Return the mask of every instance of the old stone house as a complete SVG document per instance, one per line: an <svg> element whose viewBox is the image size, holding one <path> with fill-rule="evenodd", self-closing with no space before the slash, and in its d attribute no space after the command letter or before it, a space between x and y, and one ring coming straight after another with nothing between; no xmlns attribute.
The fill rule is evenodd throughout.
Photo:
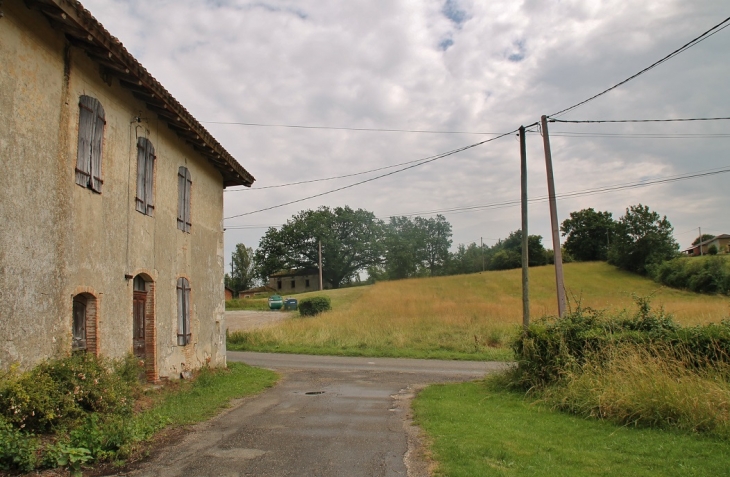
<svg viewBox="0 0 730 477"><path fill-rule="evenodd" d="M706 240L692 246L684 250L683 253L690 256L696 256L707 255L713 245L718 253L730 253L730 234L721 234L710 239Z"/></svg>
<svg viewBox="0 0 730 477"><path fill-rule="evenodd" d="M117 358L132 352L144 360L147 378L154 382L203 365L225 366L223 259L223 188L234 185L251 185L254 179L91 14L74 0L6 0L0 3L0 217L0 369L17 362L25 369L47 358L62 356L76 350Z"/></svg>
<svg viewBox="0 0 730 477"><path fill-rule="evenodd" d="M286 294L299 293L319 290L319 273L317 269L297 269L295 270L283 270L275 273L270 276L267 286L280 294ZM323 284L325 289L331 289L331 284L326 282Z"/></svg>

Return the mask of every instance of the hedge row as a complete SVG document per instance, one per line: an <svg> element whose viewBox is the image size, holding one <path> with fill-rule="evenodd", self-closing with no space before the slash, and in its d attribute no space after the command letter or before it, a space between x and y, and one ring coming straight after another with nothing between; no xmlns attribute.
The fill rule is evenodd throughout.
<svg viewBox="0 0 730 477"><path fill-rule="evenodd" d="M322 312L331 310L331 302L328 297L318 296L301 300L298 305L301 316L314 316Z"/></svg>
<svg viewBox="0 0 730 477"><path fill-rule="evenodd" d="M564 374L584 364L589 357L594 358L611 345L636 344L650 351L667 352L696 367L701 367L716 363L730 363L730 321L725 320L718 324L690 327L682 327L662 310L652 311L647 300L639 299L639 311L633 317L625 313L611 316L603 312L590 309L579 309L561 318L547 318L536 321L520 334L512 344L518 363L515 382L524 389L541 388L559 381Z"/></svg>

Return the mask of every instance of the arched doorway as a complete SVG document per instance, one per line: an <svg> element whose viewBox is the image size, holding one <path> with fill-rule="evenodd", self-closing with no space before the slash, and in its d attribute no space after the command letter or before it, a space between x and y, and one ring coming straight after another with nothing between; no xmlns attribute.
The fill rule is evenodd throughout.
<svg viewBox="0 0 730 477"><path fill-rule="evenodd" d="M134 277L133 284L133 321L132 325L133 345L133 355L144 362L146 381L157 381L156 349L154 303L154 283L147 275L139 274Z"/></svg>
<svg viewBox="0 0 730 477"><path fill-rule="evenodd" d="M82 292L73 296L72 331L72 352L80 351L93 353L91 354L98 355L97 331L98 324L97 309L97 299L93 294L86 292Z"/></svg>

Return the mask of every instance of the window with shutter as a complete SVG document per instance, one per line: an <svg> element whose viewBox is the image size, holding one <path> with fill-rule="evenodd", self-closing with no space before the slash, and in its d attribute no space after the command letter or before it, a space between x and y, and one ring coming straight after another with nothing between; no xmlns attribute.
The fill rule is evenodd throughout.
<svg viewBox="0 0 730 477"><path fill-rule="evenodd" d="M181 276L177 281L177 297L178 319L177 345L182 346L189 344L191 340L190 321L190 286L188 280Z"/></svg>
<svg viewBox="0 0 730 477"><path fill-rule="evenodd" d="M192 184L190 172L186 167L180 167L178 174L178 205L177 228L185 232L190 233L191 225L191 186Z"/></svg>
<svg viewBox="0 0 730 477"><path fill-rule="evenodd" d="M105 114L100 102L91 96L82 95L79 101L79 130L76 171L76 183L83 187L89 188L100 194L103 181L101 175L103 136L105 121Z"/></svg>
<svg viewBox="0 0 730 477"><path fill-rule="evenodd" d="M144 137L139 137L137 142L138 152L137 183L136 206L136 210L146 215L152 216L154 212L154 165L156 157L154 153L154 148L150 140Z"/></svg>
<svg viewBox="0 0 730 477"><path fill-rule="evenodd" d="M73 300L73 320L72 333L73 337L72 344L72 350L86 350L86 325L87 303L87 299L81 295L77 295Z"/></svg>

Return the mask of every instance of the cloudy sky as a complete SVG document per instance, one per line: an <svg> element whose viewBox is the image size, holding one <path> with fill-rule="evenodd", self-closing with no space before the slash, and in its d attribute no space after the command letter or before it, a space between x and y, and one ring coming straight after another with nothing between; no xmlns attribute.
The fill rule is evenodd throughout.
<svg viewBox="0 0 730 477"><path fill-rule="evenodd" d="M638 72L726 18L730 12L725 1L648 0L563 1L385 0L269 0L83 0L83 4L257 179L252 189L225 191L225 217L237 216L332 190L399 169L392 166L464 147L534 122L581 101ZM679 245L686 248L699 233L730 233L730 172L683 180L681 176L730 169L730 121L685 123L617 124L549 124L558 195L675 177L677 181L598 194L578 194L558 200L560 221L573 211L591 207L621 216L628 206L643 203L670 219ZM255 248L267 227L279 225L301 210L327 205L368 209L384 219L394 215L432 215L441 211L452 225L454 244L484 241L489 245L520 227L520 206L494 206L519 200L519 142L512 135L371 182L287 206L225 220L226 255L240 242ZM559 117L564 120L730 117L730 32L728 28L621 87ZM537 132L527 135L529 197L538 198L547 195L542 138ZM546 247L551 248L548 204L540 201L530 203L530 233L543 235ZM375 169L379 172L284 187L271 186L358 173ZM253 126L232 123L332 127L328 129ZM431 132L355 131L346 128L414 130Z"/></svg>

